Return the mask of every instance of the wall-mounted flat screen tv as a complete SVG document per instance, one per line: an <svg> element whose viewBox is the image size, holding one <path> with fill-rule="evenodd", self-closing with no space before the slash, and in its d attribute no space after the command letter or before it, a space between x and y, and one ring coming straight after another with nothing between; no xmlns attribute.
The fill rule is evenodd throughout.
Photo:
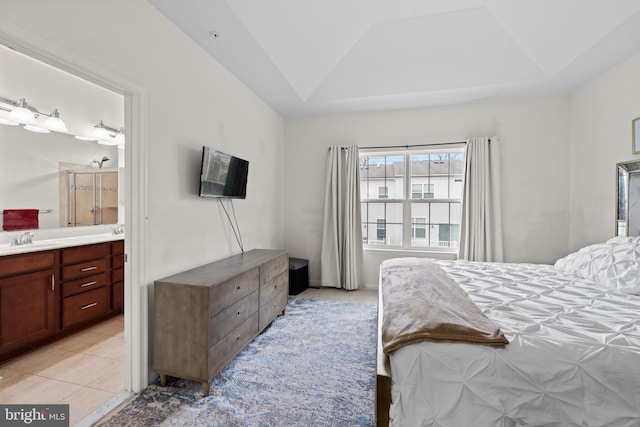
<svg viewBox="0 0 640 427"><path fill-rule="evenodd" d="M199 193L200 197L224 197L245 199L248 173L249 162L231 155L215 150L209 147L204 146L202 152L200 183Z"/></svg>

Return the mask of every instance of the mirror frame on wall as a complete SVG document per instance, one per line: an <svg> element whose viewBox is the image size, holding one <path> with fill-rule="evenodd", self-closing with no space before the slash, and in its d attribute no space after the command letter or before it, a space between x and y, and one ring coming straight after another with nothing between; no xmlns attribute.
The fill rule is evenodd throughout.
<svg viewBox="0 0 640 427"><path fill-rule="evenodd" d="M631 186L631 178L640 179L640 160L632 160L634 161L621 162L616 164L616 200L615 223L615 235L619 236L640 235L640 215L635 215L636 220L630 224L630 205L629 200L631 198L636 199L640 198L640 185L638 185L638 190L633 193L630 198L630 192L635 186Z"/></svg>

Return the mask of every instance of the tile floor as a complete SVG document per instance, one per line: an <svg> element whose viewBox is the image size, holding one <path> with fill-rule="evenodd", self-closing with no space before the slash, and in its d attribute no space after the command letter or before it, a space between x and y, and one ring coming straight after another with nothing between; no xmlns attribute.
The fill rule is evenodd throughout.
<svg viewBox="0 0 640 427"><path fill-rule="evenodd" d="M91 425L96 412L117 398L123 390L124 378L124 315L110 319L85 331L84 331L0 366L0 403L33 404L62 403L70 405L70 425ZM310 288L296 296L302 298L311 298L377 304L378 293L377 289L363 289L355 291L327 288Z"/></svg>
<svg viewBox="0 0 640 427"><path fill-rule="evenodd" d="M124 390L124 316L120 315L74 335L6 363L0 366L0 402L6 404L70 404L70 425L74 426L118 396Z"/></svg>

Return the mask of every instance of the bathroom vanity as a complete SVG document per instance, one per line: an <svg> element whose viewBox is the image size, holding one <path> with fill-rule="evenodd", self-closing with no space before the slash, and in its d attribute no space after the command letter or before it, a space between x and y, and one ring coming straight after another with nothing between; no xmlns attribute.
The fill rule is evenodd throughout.
<svg viewBox="0 0 640 427"><path fill-rule="evenodd" d="M35 348L94 324L122 312L124 304L124 241L121 236L107 236L100 238L89 238L61 239L24 248L20 247L13 254L10 248L0 253L0 363ZM92 240L106 240L95 243L85 243Z"/></svg>

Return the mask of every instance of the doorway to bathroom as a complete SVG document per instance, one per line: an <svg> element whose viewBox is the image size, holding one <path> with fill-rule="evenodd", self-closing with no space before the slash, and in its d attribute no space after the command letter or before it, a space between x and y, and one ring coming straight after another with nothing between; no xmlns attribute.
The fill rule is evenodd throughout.
<svg viewBox="0 0 640 427"><path fill-rule="evenodd" d="M130 146L118 147L115 158L119 158L116 169L118 174L118 202L117 223L127 223L129 218L138 215L144 219L144 210L140 207L143 203L141 182L145 172L144 163L140 161L145 149L145 138L140 136L139 126L142 119L145 97L141 90L113 76L104 76L99 67L81 68L72 63L74 58L69 59L64 51L51 50L51 46L35 37L19 31L20 38L11 33L11 28L0 29L0 48L24 52L33 60L44 60L49 66L74 75L90 76L94 82L106 83L105 87L99 86L103 90L115 90L120 99L121 108L127 112L120 115L122 121L130 127L125 132L129 144L138 142L138 147L133 151ZM96 335L119 335L122 342L108 350L109 357L113 357L115 352L120 352L118 357L122 362L121 375L114 375L121 378L120 390L135 392L146 385L146 357L141 356L146 350L146 343L142 344L139 338L146 325L140 316L132 315L144 310L144 298L136 297L131 288L134 282L131 277L140 277L137 259L126 263L125 313L108 324L100 325L102 329L90 332L95 336L82 338L74 336L74 342L66 344L66 348L57 347L56 351L68 352L73 348L80 351L80 357L84 358L82 347L91 341L93 346L101 345L95 341ZM138 254L144 240L144 232L140 233L140 221L133 219L126 227L125 251L127 255ZM91 142L89 135L65 135L70 143L75 136L85 137L76 139L85 145L79 146L78 152L87 148ZM27 373L19 372L10 379L13 383L19 378L24 379L28 377ZM98 154L82 161L104 160L102 155ZM124 159L125 154L133 160L128 163L137 167L125 166ZM56 359L47 356L42 359L54 365ZM4 380L10 377L8 370L3 370ZM59 215L67 210L58 206L57 210ZM78 395L88 396L97 394L79 392ZM107 338L110 346L117 340ZM53 179L58 177L57 173L47 177ZM45 387L62 390L49 384ZM46 154L40 156L39 160L48 158ZM124 176L130 178L130 182L123 181ZM53 365L41 369L56 369ZM20 130L22 137L29 133ZM106 145L103 149L117 149ZM55 223L60 227L60 219ZM72 162L77 163L77 159L73 158ZM95 86L97 84L85 81ZM13 129L14 134L18 131Z"/></svg>

